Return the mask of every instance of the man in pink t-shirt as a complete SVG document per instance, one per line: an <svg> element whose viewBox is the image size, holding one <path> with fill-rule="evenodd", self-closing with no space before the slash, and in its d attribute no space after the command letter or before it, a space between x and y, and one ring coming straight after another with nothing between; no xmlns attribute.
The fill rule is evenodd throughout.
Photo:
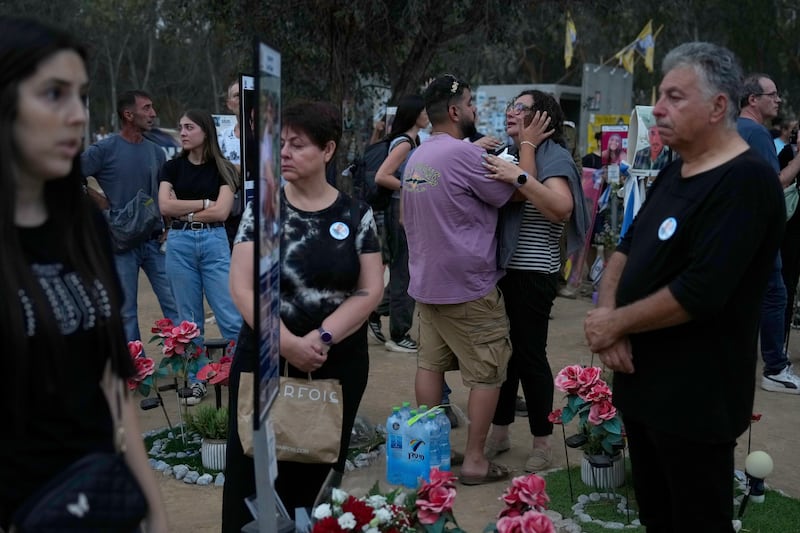
<svg viewBox="0 0 800 533"><path fill-rule="evenodd" d="M469 425L464 461L459 478L462 483L472 485L507 479L508 469L490 462L484 455L485 442L511 352L507 319L503 299L495 285L503 274L496 262L498 208L508 202L515 191L514 186L486 178L482 160L484 149L462 140L474 126L476 112L469 85L446 74L434 80L425 91L426 108L433 127L432 137L415 150L407 163L402 186L403 220L408 241L410 282L408 292L417 302L420 328L418 366L415 383L418 404L436 405L441 397L444 372L460 368L463 382L470 390L468 409Z"/></svg>

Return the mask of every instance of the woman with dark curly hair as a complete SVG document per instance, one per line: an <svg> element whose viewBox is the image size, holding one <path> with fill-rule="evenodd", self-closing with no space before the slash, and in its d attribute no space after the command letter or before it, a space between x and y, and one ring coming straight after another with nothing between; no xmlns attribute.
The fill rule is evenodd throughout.
<svg viewBox="0 0 800 533"><path fill-rule="evenodd" d="M565 224L571 221L568 233L568 253L581 245L586 226L586 220L579 173L570 153L565 147L562 126L565 116L553 96L534 90L527 90L519 94L506 110L507 133L515 142L518 152L519 166L495 156L487 156L485 165L489 171L489 177L515 184L525 201L511 203L502 209L501 222L510 238L502 240L511 246L501 246L498 266L506 268L506 275L498 283L505 297L513 351L508 367L507 378L502 387L486 448L486 456L491 458L510 449L509 425L514 421L516 394L521 382L527 408L529 427L533 436L532 449L525 465L525 471L535 472L548 468L553 460L550 439L553 425L547 418L552 409L554 383L546 352L549 316L556 293L561 262L560 240Z"/></svg>

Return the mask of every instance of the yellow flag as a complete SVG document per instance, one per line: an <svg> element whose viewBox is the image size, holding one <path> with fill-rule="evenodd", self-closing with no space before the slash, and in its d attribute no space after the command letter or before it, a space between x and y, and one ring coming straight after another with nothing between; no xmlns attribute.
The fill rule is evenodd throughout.
<svg viewBox="0 0 800 533"><path fill-rule="evenodd" d="M652 18L643 28L637 37L633 47L643 58L645 66L649 72L653 72L654 50L654 45L655 41L652 29Z"/></svg>
<svg viewBox="0 0 800 533"><path fill-rule="evenodd" d="M629 46L619 51L615 54L615 58L618 60L618 64L622 66L626 71L632 74L634 71L634 66L635 60L634 51L633 47Z"/></svg>
<svg viewBox="0 0 800 533"><path fill-rule="evenodd" d="M573 56L573 47L577 39L577 35L576 28L569 11L567 11L566 18L565 45L564 52L565 68L569 68L572 62Z"/></svg>

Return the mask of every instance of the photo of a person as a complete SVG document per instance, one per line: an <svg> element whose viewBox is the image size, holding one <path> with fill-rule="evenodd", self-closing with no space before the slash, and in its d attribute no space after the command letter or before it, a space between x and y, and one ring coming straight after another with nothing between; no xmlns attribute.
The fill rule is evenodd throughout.
<svg viewBox="0 0 800 533"><path fill-rule="evenodd" d="M623 139L621 134L616 132L609 135L605 143L606 147L601 153L601 157L603 165L618 164L627 160L627 150L623 144Z"/></svg>
<svg viewBox="0 0 800 533"><path fill-rule="evenodd" d="M643 116L643 121L647 127L648 136L647 134L648 145L636 151L632 169L653 170L661 170L671 160L669 147L665 146L662 141L656 124L652 117Z"/></svg>

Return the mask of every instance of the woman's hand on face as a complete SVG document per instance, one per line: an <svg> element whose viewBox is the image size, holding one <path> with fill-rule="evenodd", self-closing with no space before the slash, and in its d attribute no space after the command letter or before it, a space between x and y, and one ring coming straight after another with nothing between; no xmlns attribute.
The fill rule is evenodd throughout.
<svg viewBox="0 0 800 533"><path fill-rule="evenodd" d="M324 364L327 359L328 346L322 343L316 330L312 330L303 337L296 337L287 351L282 355L296 368L304 372L313 372L317 370Z"/></svg>
<svg viewBox="0 0 800 533"><path fill-rule="evenodd" d="M487 170L486 177L496 180L505 182L510 184L516 182L517 178L522 172L518 166L510 162L504 160L494 155L484 154L482 164Z"/></svg>
<svg viewBox="0 0 800 533"><path fill-rule="evenodd" d="M532 143L538 146L553 134L555 130L550 128L551 118L546 111L537 111L533 115L531 122L520 130L520 134L519 139L520 143L527 141Z"/></svg>

